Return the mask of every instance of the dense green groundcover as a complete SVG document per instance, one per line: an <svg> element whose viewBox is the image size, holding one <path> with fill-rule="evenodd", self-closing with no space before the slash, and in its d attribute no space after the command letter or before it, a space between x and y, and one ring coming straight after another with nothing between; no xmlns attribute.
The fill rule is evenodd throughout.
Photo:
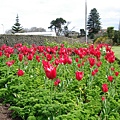
<svg viewBox="0 0 120 120"><path fill-rule="evenodd" d="M3 104L8 103L10 104L10 110L13 110L13 118L19 116L23 120L120 120L120 67L114 57L114 53L112 51L110 46L106 45L99 45L95 47L92 45L85 45L83 46L79 45L71 46L67 44L57 45L52 43L52 45L42 46L31 45L31 46L24 45L18 44L13 47L2 45L0 48L0 97L4 100ZM102 86L106 84L108 86Z"/></svg>

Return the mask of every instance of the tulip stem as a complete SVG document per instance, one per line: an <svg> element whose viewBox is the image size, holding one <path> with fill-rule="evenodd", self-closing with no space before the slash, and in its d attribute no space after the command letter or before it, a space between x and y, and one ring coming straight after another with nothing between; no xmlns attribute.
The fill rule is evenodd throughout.
<svg viewBox="0 0 120 120"><path fill-rule="evenodd" d="M51 103L52 105L52 95L53 85L53 81L51 79L51 88L50 93Z"/></svg>

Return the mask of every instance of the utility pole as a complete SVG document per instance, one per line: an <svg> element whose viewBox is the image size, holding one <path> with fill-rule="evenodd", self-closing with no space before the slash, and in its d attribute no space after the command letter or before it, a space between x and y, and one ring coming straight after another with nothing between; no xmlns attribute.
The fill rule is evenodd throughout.
<svg viewBox="0 0 120 120"><path fill-rule="evenodd" d="M119 22L118 31L120 31L120 19Z"/></svg>
<svg viewBox="0 0 120 120"><path fill-rule="evenodd" d="M1 24L3 28L3 35L4 33L4 26L5 25Z"/></svg>
<svg viewBox="0 0 120 120"><path fill-rule="evenodd" d="M88 42L87 39L87 0L85 0L85 36L86 44Z"/></svg>

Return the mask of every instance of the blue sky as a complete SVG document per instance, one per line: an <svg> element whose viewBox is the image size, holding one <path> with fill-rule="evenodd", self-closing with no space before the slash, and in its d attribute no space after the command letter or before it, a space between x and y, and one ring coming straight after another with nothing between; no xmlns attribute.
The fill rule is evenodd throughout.
<svg viewBox="0 0 120 120"><path fill-rule="evenodd" d="M44 28L48 31L50 30L46 29L50 26L50 22L55 19L61 17L67 21L71 22L69 26L69 30L73 28L74 27L73 31L74 30L79 32L80 29L84 29L85 27L85 0L0 0L0 33L4 33L2 32L5 31L11 28L16 21L16 17L18 13L19 17L19 21L23 28L40 27ZM112 26L116 29L118 29L119 22L120 18L120 0L87 0L87 14L89 15L91 9L96 8L100 16L102 25L100 26L105 29L110 26Z"/></svg>

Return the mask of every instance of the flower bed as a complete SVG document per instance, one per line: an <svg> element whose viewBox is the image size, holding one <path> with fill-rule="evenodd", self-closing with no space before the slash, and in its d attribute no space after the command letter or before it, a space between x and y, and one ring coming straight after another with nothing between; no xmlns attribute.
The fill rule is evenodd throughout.
<svg viewBox="0 0 120 120"><path fill-rule="evenodd" d="M55 46L39 46L33 45L29 46L20 44L15 44L14 47L3 45L0 48L0 98L4 99L4 103L10 103L10 110L13 110L13 117L19 116L23 120L79 120L97 120L95 119L115 120L113 119L120 120L120 79L120 71L119 66L115 60L114 52L111 50L111 46L104 44L100 44L95 47L94 45L84 45L84 47L69 47L63 44Z"/></svg>

